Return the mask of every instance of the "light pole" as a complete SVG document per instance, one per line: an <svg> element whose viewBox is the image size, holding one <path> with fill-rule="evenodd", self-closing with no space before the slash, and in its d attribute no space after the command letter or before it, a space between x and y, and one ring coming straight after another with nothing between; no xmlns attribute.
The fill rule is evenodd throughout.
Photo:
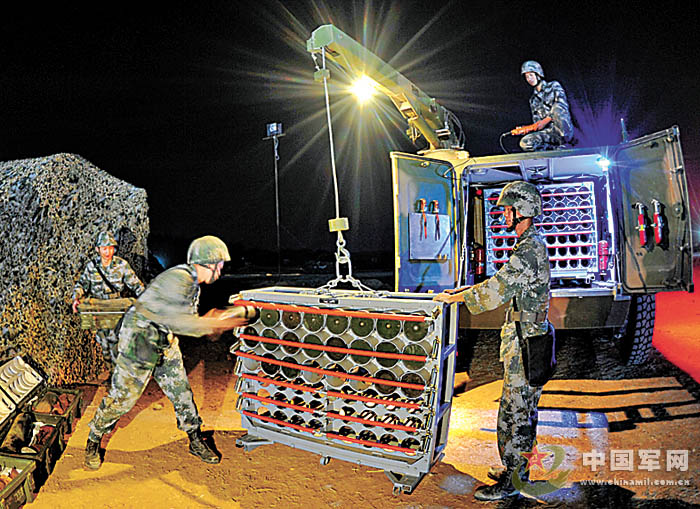
<svg viewBox="0 0 700 509"><path fill-rule="evenodd" d="M274 169L275 191L276 226L278 265L278 281L281 276L281 256L280 233L279 197L278 182L278 164L279 156L278 154L279 138L284 136L281 123L267 123L266 128L267 136L263 140L273 139L274 159Z"/></svg>

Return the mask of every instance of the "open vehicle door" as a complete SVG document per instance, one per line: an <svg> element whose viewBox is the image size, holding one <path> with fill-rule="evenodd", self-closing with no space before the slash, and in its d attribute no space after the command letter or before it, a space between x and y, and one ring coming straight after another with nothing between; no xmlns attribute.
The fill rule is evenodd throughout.
<svg viewBox="0 0 700 509"><path fill-rule="evenodd" d="M620 238L619 250L621 283L625 291L632 293L655 293L661 291L681 290L692 291L692 242L689 203L686 178L678 126L619 145L611 156L610 176L615 189L611 196Z"/></svg>
<svg viewBox="0 0 700 509"><path fill-rule="evenodd" d="M396 272L395 277L397 291L425 292L431 290L438 291L454 287L457 280L458 260L457 228L459 215L455 200L458 179L452 165L448 162L403 153L391 152L394 201L394 212Z"/></svg>

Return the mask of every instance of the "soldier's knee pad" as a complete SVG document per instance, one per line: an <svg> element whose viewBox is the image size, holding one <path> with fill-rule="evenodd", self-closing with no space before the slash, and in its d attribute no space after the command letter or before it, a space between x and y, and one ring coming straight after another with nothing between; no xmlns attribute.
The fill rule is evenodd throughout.
<svg viewBox="0 0 700 509"><path fill-rule="evenodd" d="M534 151L536 148L536 144L534 138L529 135L525 135L527 136L522 137L519 143L520 148L524 151Z"/></svg>

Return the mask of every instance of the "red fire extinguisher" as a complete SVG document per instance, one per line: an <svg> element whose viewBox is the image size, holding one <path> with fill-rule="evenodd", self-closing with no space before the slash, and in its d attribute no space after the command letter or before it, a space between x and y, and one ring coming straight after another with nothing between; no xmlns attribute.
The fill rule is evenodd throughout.
<svg viewBox="0 0 700 509"><path fill-rule="evenodd" d="M658 245L663 242L663 235L664 221L663 216L661 210L661 204L657 199L652 200L654 208L654 233L655 243Z"/></svg>
<svg viewBox="0 0 700 509"><path fill-rule="evenodd" d="M638 202L633 205L637 208L638 214L638 224L637 228L639 237L639 241L641 246L646 246L647 242L646 229L646 223L645 210L646 208L644 204Z"/></svg>
<svg viewBox="0 0 700 509"><path fill-rule="evenodd" d="M477 247L474 249L474 253L475 275L483 275L485 271L484 255L485 253L483 247Z"/></svg>
<svg viewBox="0 0 700 509"><path fill-rule="evenodd" d="M606 270L608 262L609 256L609 243L605 240L601 240L598 245L599 263L599 271L602 272Z"/></svg>

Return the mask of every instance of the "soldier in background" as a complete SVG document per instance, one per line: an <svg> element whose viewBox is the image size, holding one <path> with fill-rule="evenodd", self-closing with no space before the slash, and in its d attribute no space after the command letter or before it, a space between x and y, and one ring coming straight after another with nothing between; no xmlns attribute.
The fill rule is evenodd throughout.
<svg viewBox="0 0 700 509"><path fill-rule="evenodd" d="M77 307L83 298L110 299L120 299L125 286L129 289L138 297L145 289L144 285L132 269L127 261L114 255L117 243L109 231L101 231L98 236L95 249L99 255L99 259L90 260L74 288L72 299L72 312L77 314ZM112 329L101 329L96 332L96 341L100 346L106 362L111 365L116 361L117 353L117 339Z"/></svg>
<svg viewBox="0 0 700 509"><path fill-rule="evenodd" d="M558 81L545 82L542 66L537 61L525 61L521 67L521 73L525 78L528 84L533 87L533 92L529 101L533 122L530 126L520 127L513 130L513 134L526 134L520 141L520 147L525 151L533 151L555 149L567 143L571 143L573 136L573 128L568 101L564 89Z"/></svg>
<svg viewBox="0 0 700 509"><path fill-rule="evenodd" d="M515 495L519 492L512 483L513 475L518 475L525 483L529 478L522 453L530 453L535 443L538 414L537 408L542 388L530 386L526 380L515 320L520 322L523 336L528 337L545 334L548 328L547 315L549 306L550 270L546 245L533 224L533 218L542 212L541 197L536 187L530 183L519 181L507 184L502 190L497 204L503 207L508 230L517 232L518 238L508 261L490 278L459 293L445 292L435 295L434 300L447 303L464 302L471 313L476 314L495 309L504 304L511 303L501 330L500 360L504 363L504 379L498 414L497 433L498 449L504 468L492 467L488 474L497 484L478 487L474 496L479 500L497 500ZM517 312L513 308L513 298L517 301Z"/></svg>
<svg viewBox="0 0 700 509"><path fill-rule="evenodd" d="M182 360L177 334L196 337L223 332L248 323L244 318L227 318L225 310L213 309L203 316L198 315L200 285L213 283L219 278L224 264L231 257L226 246L218 237L206 236L194 240L189 246L186 264L177 265L158 275L126 313L119 331L118 355L108 394L102 400L94 417L89 425L90 429L85 455L85 465L92 470L101 467L99 448L102 436L112 431L118 420L134 406L152 376L175 407L178 428L187 433L190 439L189 452L207 463L218 463L221 459L203 440L200 429L202 424Z"/></svg>

